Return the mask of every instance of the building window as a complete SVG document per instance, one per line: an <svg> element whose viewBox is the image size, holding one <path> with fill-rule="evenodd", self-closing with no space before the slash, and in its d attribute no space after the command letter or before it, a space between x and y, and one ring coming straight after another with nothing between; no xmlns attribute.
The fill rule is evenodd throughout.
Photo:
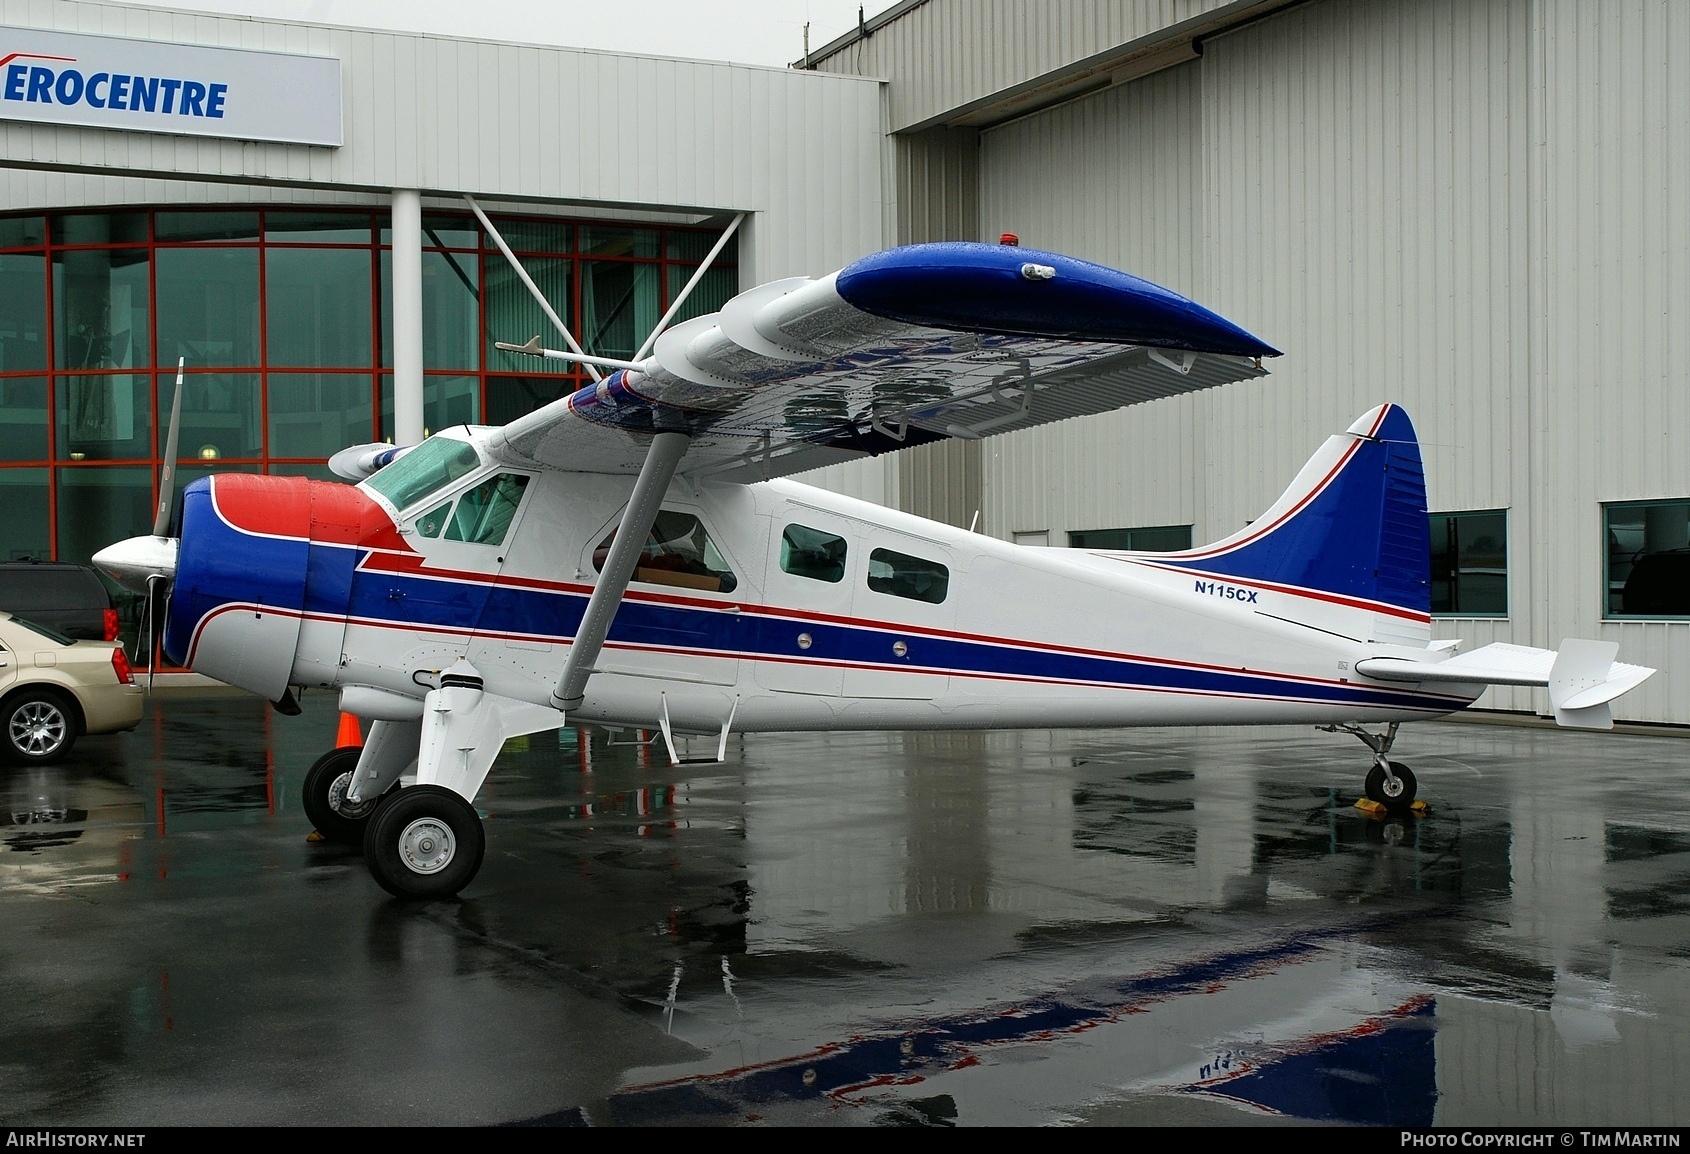
<svg viewBox="0 0 1690 1154"><path fill-rule="evenodd" d="M1604 507L1606 551L1606 609L1608 617L1690 618L1690 500L1611 504Z"/></svg>
<svg viewBox="0 0 1690 1154"><path fill-rule="evenodd" d="M1431 611L1436 614L1470 617L1503 617L1507 615L1507 540L1505 510L1429 514L1431 557Z"/></svg>
<svg viewBox="0 0 1690 1154"><path fill-rule="evenodd" d="M1068 547L1101 550L1162 552L1189 549L1192 543L1192 526L1178 525L1072 531L1068 533Z"/></svg>
<svg viewBox="0 0 1690 1154"><path fill-rule="evenodd" d="M1031 530L1029 531L1014 531L1013 536L1013 542L1018 545L1045 547L1049 545L1049 530Z"/></svg>

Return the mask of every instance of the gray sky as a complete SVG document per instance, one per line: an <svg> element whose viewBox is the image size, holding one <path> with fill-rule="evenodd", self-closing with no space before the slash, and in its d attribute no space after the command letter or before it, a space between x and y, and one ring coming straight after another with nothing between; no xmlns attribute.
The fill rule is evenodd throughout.
<svg viewBox="0 0 1690 1154"><path fill-rule="evenodd" d="M592 48L626 52L720 60L783 67L803 56L805 22L810 24L810 47L817 49L856 26L859 2L869 18L893 6L896 0L478 0L124 0L151 6L227 13L285 20Z"/></svg>

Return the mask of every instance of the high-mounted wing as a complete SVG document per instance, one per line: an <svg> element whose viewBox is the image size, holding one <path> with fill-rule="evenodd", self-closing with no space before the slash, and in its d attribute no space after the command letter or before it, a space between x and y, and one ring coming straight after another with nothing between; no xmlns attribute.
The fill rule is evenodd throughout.
<svg viewBox="0 0 1690 1154"><path fill-rule="evenodd" d="M1259 359L1279 352L1232 323L1178 294L1128 274L1070 257L1002 245L940 242L879 252L819 281L801 277L765 284L734 297L720 311L676 325L657 338L651 357L506 425L498 442L511 458L569 471L636 474L655 432L678 431L690 438L681 473L734 481L760 480L948 438L979 438L1264 375Z"/></svg>

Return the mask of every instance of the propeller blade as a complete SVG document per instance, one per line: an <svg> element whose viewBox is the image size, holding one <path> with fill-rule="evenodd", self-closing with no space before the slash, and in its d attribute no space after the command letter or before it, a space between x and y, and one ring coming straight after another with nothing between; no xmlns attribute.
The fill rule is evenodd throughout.
<svg viewBox="0 0 1690 1154"><path fill-rule="evenodd" d="M159 502L152 531L155 538L168 536L173 502L180 424L185 358L180 356L169 423L165 453L160 475Z"/></svg>

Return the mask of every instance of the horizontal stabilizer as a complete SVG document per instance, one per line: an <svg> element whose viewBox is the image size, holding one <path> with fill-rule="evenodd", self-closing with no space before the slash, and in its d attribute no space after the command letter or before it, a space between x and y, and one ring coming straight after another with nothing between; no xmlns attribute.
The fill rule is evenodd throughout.
<svg viewBox="0 0 1690 1154"><path fill-rule="evenodd" d="M1618 647L1614 643L1568 638L1557 651L1496 642L1468 653L1440 660L1431 651L1425 660L1396 657L1367 658L1356 663L1356 672L1378 680L1548 687L1558 725L1581 728L1612 728L1608 703L1653 675L1655 669L1614 661Z"/></svg>

